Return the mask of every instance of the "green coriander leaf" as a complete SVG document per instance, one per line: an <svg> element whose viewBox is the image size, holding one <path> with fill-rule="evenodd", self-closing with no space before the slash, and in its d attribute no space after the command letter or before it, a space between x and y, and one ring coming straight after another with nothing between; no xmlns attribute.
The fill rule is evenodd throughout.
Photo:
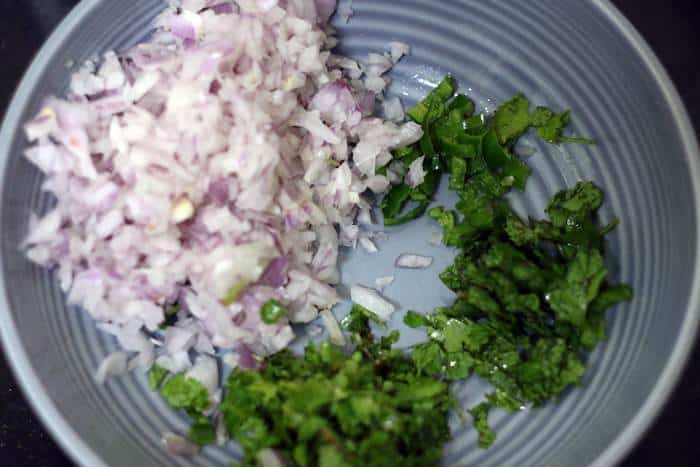
<svg viewBox="0 0 700 467"><path fill-rule="evenodd" d="M400 184L394 186L384 197L381 203L381 207L385 218L392 219L399 215L405 203L409 198L411 189L407 184Z"/></svg>
<svg viewBox="0 0 700 467"><path fill-rule="evenodd" d="M483 142L483 149L484 159L492 173L500 178L506 186L514 186L523 191L530 173L530 169L525 164L518 160L505 149L500 143L496 132L492 130L485 135Z"/></svg>
<svg viewBox="0 0 700 467"><path fill-rule="evenodd" d="M475 107L473 100L467 96L462 94L457 94L454 98L448 105L448 111L458 111L463 118L468 118L474 113Z"/></svg>
<svg viewBox="0 0 700 467"><path fill-rule="evenodd" d="M153 391L158 390L169 373L168 370L156 364L154 364L151 368L148 375L149 384L149 388Z"/></svg>
<svg viewBox="0 0 700 467"><path fill-rule="evenodd" d="M541 127L547 125L550 120L554 117L555 113L546 107L538 106L533 113L531 117L531 125L535 127Z"/></svg>
<svg viewBox="0 0 700 467"><path fill-rule="evenodd" d="M557 319L567 322L579 327L584 324L589 306L597 296L607 274L607 269L604 264L602 256L598 250L579 250L573 261L568 265L565 280L544 296L554 311Z"/></svg>
<svg viewBox="0 0 700 467"><path fill-rule="evenodd" d="M475 362L468 352L454 352L447 354L445 365L445 375L448 380L460 380L468 377Z"/></svg>
<svg viewBox="0 0 700 467"><path fill-rule="evenodd" d="M189 437L192 442L198 445L203 446L213 444L216 442L216 433L214 427L209 423L197 423L192 425L190 429Z"/></svg>
<svg viewBox="0 0 700 467"><path fill-rule="evenodd" d="M178 374L173 376L164 383L160 390L161 394L170 405L177 409L191 410L197 412L205 412L210 406L208 390L202 383L195 379L190 377L186 377L182 374Z"/></svg>
<svg viewBox="0 0 700 467"><path fill-rule="evenodd" d="M426 98L415 107L407 111L408 116L418 123L423 123L431 105L435 103L446 103L455 93L457 86L456 80L450 76L446 76L443 80Z"/></svg>
<svg viewBox="0 0 700 467"><path fill-rule="evenodd" d="M437 375L442 369L444 356L445 356L444 352L441 347L437 342L431 341L426 343L420 344L414 347L412 353L412 357L415 363L418 373L422 373L428 375Z"/></svg>
<svg viewBox="0 0 700 467"><path fill-rule="evenodd" d="M377 314L358 304L354 303L351 310L350 316L354 318L351 318L356 320L359 315L362 319L366 319L373 322L383 329L387 329L387 325Z"/></svg>
<svg viewBox="0 0 700 467"><path fill-rule="evenodd" d="M411 328L416 328L429 325L430 321L423 315L414 311L409 310L404 317L403 322Z"/></svg>
<svg viewBox="0 0 700 467"><path fill-rule="evenodd" d="M467 411L473 418L474 427L475 427L479 435L479 446L483 448L487 448L491 446L496 439L496 435L490 427L488 421L488 416L492 407L490 403L484 402Z"/></svg>
<svg viewBox="0 0 700 467"><path fill-rule="evenodd" d="M398 217L385 217L384 222L385 226L397 226L418 218L424 214L427 208L430 203L429 201L422 201L414 208L408 212Z"/></svg>
<svg viewBox="0 0 700 467"><path fill-rule="evenodd" d="M352 465L346 461L342 454L338 448L332 445L323 445L319 447L319 454L318 467L352 467Z"/></svg>
<svg viewBox="0 0 700 467"><path fill-rule="evenodd" d="M595 144L595 141L585 138L574 138L562 136L563 131L570 125L570 111L557 114L546 108L542 107L538 107L535 111L531 120L532 126L536 127L536 132L539 137L548 142L556 144L563 142L567 143L590 144Z"/></svg>
<svg viewBox="0 0 700 467"><path fill-rule="evenodd" d="M466 160L458 157L452 157L450 165L449 188L456 191L462 190L464 188L468 167Z"/></svg>
<svg viewBox="0 0 700 467"><path fill-rule="evenodd" d="M519 138L530 127L530 116L529 112L530 102L522 95L518 95L509 101L501 105L496 111L493 120L493 127L497 136L497 141L501 144L507 144Z"/></svg>

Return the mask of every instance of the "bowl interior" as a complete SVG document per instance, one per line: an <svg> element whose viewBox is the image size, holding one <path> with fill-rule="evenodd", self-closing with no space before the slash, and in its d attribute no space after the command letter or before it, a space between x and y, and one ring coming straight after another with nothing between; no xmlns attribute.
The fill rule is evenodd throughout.
<svg viewBox="0 0 700 467"><path fill-rule="evenodd" d="M612 279L632 284L636 300L611 312L608 339L589 358L590 363L583 387L570 391L556 404L514 415L495 413L491 418L499 438L491 450L479 450L471 425L455 422L455 438L446 449L446 465L467 466L575 466L616 460L646 424L634 416L653 412L680 368L695 331L697 315L695 295L697 234L697 150L692 130L672 88L643 44L607 3L598 1L558 0L511 2L400 0L390 1L354 0L355 15L347 25L338 22L343 52L359 59L374 51L384 51L391 39L410 43L413 53L393 70L391 91L409 105L421 97L447 73L452 73L486 111L520 91L537 104L573 111L575 133L596 138L597 146L550 146L531 139L524 143L537 151L526 159L533 172L526 191L511 198L521 212L540 217L546 200L556 191L587 178L602 186L607 196L602 220L619 216L621 223L608 242ZM43 96L62 93L73 70L69 67L111 49L122 50L148 36L152 19L165 5L158 0L84 1L36 60L7 115L0 142L2 270L0 317L5 344L26 391L47 423L71 454L84 465L225 466L241 454L235 445L207 448L192 461L169 456L158 441L163 431L186 431L187 422L147 388L143 374L126 375L98 387L91 376L99 361L117 346L80 310L68 308L52 275L27 263L17 246L26 233L30 211L43 212L53 201L40 193L40 176L21 155L26 143L19 126L39 109ZM452 259L453 251L428 244L436 226L426 219L390 231L377 256L360 251L344 252L343 281L371 285L376 277L396 273L397 281L386 294L403 306L425 310L450 300L449 292L440 284L436 274ZM427 271L395 273L392 262L398 253L410 251L435 256L435 265ZM474 381L455 388L462 401L470 406L481 396L483 385ZM444 186L437 202L451 202ZM403 313L394 318L398 327Z"/></svg>

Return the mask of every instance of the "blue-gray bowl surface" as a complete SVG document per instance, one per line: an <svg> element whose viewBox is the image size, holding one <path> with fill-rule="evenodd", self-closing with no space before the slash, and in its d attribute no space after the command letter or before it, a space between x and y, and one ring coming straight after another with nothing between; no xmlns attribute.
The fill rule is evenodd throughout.
<svg viewBox="0 0 700 467"><path fill-rule="evenodd" d="M355 15L348 25L339 24L343 51L359 59L370 51L385 50L390 39L412 44L412 54L394 69L392 91L410 104L426 93L446 73L452 73L485 110L521 91L537 103L573 111L575 133L596 138L596 146L550 146L528 141L538 152L526 160L534 171L525 193L512 198L519 210L541 217L544 203L555 191L587 178L603 187L607 195L603 217L619 216L622 225L609 238L609 260L614 280L629 282L637 292L633 303L617 308L609 319L609 339L590 356L590 366L582 388L568 391L558 403L512 416L498 413L491 417L500 438L490 450L477 449L475 432L468 426L456 426L454 439L446 449L445 464L467 466L566 466L611 465L623 457L658 412L682 370L696 334L698 319L698 191L700 184L697 141L685 111L665 72L639 35L609 2L602 0L485 1L481 0L354 0ZM99 360L116 347L112 339L100 333L82 311L68 308L52 275L29 264L17 247L26 232L30 210L43 211L52 201L39 192L40 175L21 156L26 144L20 125L38 110L43 96L64 92L71 72L65 62L78 63L110 49L122 50L148 37L151 20L166 2L158 0L84 0L48 40L25 77L6 116L0 137L0 172L2 176L0 322L3 343L27 396L55 437L79 464L91 467L118 466L226 466L241 453L235 445L208 448L192 460L169 456L158 441L162 432L186 430L186 421L146 388L144 375L126 375L98 387L91 376ZM451 259L451 251L427 243L435 227L426 218L394 231L379 255L370 257L361 252L345 253L344 280L371 284L376 277L393 272L393 260L398 252L417 251L436 256L436 264L426 272L402 272L387 294L400 303L426 310L451 298L437 280L437 271ZM469 405L480 395L478 382L456 388L459 397ZM444 203L449 195L443 190L439 196Z"/></svg>

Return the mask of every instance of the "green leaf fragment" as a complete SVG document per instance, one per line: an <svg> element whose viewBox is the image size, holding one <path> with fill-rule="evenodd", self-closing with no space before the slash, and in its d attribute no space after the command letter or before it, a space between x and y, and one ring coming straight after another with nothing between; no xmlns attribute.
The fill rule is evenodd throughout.
<svg viewBox="0 0 700 467"><path fill-rule="evenodd" d="M501 144L507 144L515 140L524 134L530 126L530 115L529 113L530 101L522 95L517 95L512 99L501 105L496 111L493 120L493 127L497 136L497 141Z"/></svg>
<svg viewBox="0 0 700 467"><path fill-rule="evenodd" d="M423 123L429 111L431 105L438 103L446 103L455 93L457 86L456 80L450 76L446 76L428 96L415 107L407 111L408 116L418 123Z"/></svg>
<svg viewBox="0 0 700 467"><path fill-rule="evenodd" d="M411 328L417 328L422 326L426 326L431 322L425 316L421 314L411 310L409 310L404 317L403 322Z"/></svg>
<svg viewBox="0 0 700 467"><path fill-rule="evenodd" d="M473 418L474 426L478 433L479 437L479 446L483 448L488 448L493 444L496 438L496 433L489 427L488 417L492 407L490 403L484 402L467 411Z"/></svg>
<svg viewBox="0 0 700 467"><path fill-rule="evenodd" d="M208 392L205 386L197 380L191 377L187 377L181 373L173 376L164 383L160 390L161 394L168 403L173 407L177 409L190 410L199 413L206 411L210 405Z"/></svg>
<svg viewBox="0 0 700 467"><path fill-rule="evenodd" d="M148 380L149 388L153 391L159 389L163 382L169 374L168 370L156 364L154 364L151 368L148 375Z"/></svg>

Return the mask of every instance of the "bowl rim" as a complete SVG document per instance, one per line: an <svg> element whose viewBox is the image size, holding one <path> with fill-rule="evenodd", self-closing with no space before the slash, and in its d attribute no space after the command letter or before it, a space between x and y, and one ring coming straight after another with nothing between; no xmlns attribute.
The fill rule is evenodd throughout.
<svg viewBox="0 0 700 467"><path fill-rule="evenodd" d="M0 343L22 391L33 410L52 437L76 464L86 467L110 467L77 433L68 423L52 400L31 364L11 315L2 270L0 268ZM700 251L696 251L691 294L679 337L660 376L640 409L628 424L589 466L596 467L616 465L629 453L659 415L683 373L695 344L700 322ZM685 106L668 73L649 45L632 24L610 0L592 0L593 7L619 30L635 51L657 83L670 107L682 141L689 167L696 204L700 202L700 152L696 133ZM15 134L22 126L21 115L37 79L76 25L104 0L81 0L58 25L35 56L21 80L5 114L0 131L0 176L5 174L11 143ZM696 240L700 246L700 228ZM4 261L0 255L0 266Z"/></svg>

